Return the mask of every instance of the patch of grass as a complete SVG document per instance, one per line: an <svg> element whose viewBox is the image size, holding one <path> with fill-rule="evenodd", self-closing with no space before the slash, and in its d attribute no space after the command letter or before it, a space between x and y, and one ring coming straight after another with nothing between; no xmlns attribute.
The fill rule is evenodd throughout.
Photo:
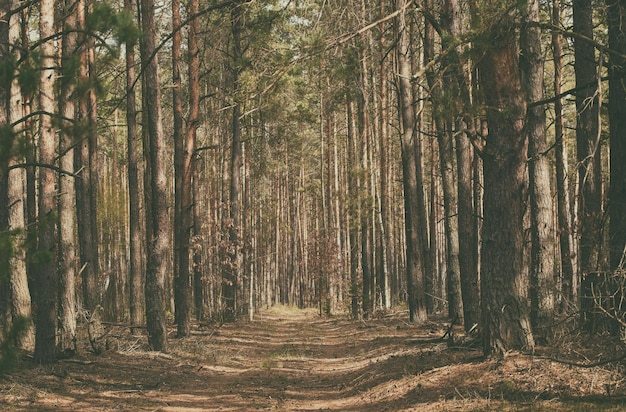
<svg viewBox="0 0 626 412"><path fill-rule="evenodd" d="M271 357L269 357L261 360L259 366L262 370L263 369L270 371L277 368L282 368L283 365L282 362Z"/></svg>

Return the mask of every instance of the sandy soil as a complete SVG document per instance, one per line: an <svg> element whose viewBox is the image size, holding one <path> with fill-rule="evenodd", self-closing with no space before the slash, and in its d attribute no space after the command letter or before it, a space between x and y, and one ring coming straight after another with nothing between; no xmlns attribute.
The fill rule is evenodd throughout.
<svg viewBox="0 0 626 412"><path fill-rule="evenodd" d="M82 354L50 366L37 366L26 358L12 374L0 379L0 410L81 411L208 411L275 410L390 411L547 410L551 411L626 410L625 371L618 362L596 367L580 367L547 359L551 357L587 364L618 356L624 351L623 344L603 336L592 342L582 337L571 336L541 350L534 356L512 353L499 360L484 360L478 350L442 339L447 325L437 323L416 327L405 322L406 314L395 314L357 323L341 317L321 318L313 311L302 311L290 308L277 308L261 314L256 321L199 328L191 338L171 339L171 351L166 354L147 351L145 336L131 336L125 328L109 328L107 337L110 349L97 356L85 350Z"/></svg>

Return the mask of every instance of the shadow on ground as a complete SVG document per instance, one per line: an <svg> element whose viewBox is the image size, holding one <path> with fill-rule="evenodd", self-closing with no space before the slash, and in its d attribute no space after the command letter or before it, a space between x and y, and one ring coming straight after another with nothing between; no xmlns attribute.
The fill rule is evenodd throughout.
<svg viewBox="0 0 626 412"><path fill-rule="evenodd" d="M446 325L434 323L419 327L407 324L402 313L364 322L338 318L321 318L312 311L302 311L290 308L277 308L261 314L256 321L205 328L184 339L171 339L171 349L168 355L145 351L145 338L132 336L122 329L109 331L110 350L97 357L88 353L45 367L34 365L26 359L11 375L0 379L0 410L79 411L126 410L195 411L218 410L231 411L268 409L285 410L387 411L406 410L621 410L626 403L621 367L617 365L603 368L580 368L539 357L511 354L500 360L483 360L478 352L470 348L450 347L442 338ZM618 350L617 346L607 346L606 350Z"/></svg>

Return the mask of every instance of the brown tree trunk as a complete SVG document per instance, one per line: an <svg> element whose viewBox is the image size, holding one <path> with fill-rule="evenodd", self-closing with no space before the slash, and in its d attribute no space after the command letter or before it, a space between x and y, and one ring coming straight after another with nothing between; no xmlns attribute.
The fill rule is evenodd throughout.
<svg viewBox="0 0 626 412"><path fill-rule="evenodd" d="M56 357L57 296L55 292L58 286L57 277L55 231L56 225L55 212L57 204L57 192L55 186L56 174L53 169L43 166L39 171L38 256L38 261L35 277L35 283L38 289L35 304L36 312L35 361L39 363L49 363L55 361ZM40 153L38 162L42 165L54 166L55 161L57 144L53 119L56 104L54 88L56 79L54 59L55 55L53 38L54 32L54 0L41 0L40 5L40 16L39 31L42 39L49 39L41 43L41 64L39 106L41 111L40 119L39 144Z"/></svg>
<svg viewBox="0 0 626 412"><path fill-rule="evenodd" d="M222 296L224 308L224 321L234 321L236 317L237 305L237 293L242 259L241 240L241 179L242 157L241 130L241 103L236 96L233 106L232 123L230 170L229 203L228 207L229 215L225 226L228 233L228 243L225 262L223 269L222 290ZM240 91L240 76L243 70L243 57L241 37L244 26L244 4L240 1L236 1L231 8L231 28L233 37L232 64L232 95L237 96Z"/></svg>
<svg viewBox="0 0 626 412"><path fill-rule="evenodd" d="M444 90L452 96L450 100L456 110L457 122L456 138L450 135L449 140L455 139L456 143L457 176L457 215L459 278L462 299L463 315L465 330L469 331L480 321L480 306L478 282L478 270L477 253L478 247L476 229L474 224L475 214L472 189L472 164L473 152L469 133L459 133L463 130L469 128L465 121L461 120L461 116L470 105L469 78L464 72L466 63L461 54L462 50L454 44L462 34L463 21L462 12L458 0L445 0L441 20L442 28L446 31L447 37L442 43L443 52L450 54L448 58L444 59L446 63L446 74L444 78ZM454 124L449 122L449 129L452 130Z"/></svg>
<svg viewBox="0 0 626 412"><path fill-rule="evenodd" d="M185 154L183 186L187 188L182 200L183 205L184 223L189 226L193 225L195 236L200 235L199 221L197 224L198 207L195 203L194 187L200 184L194 180L196 165L195 152L198 128L200 119L200 52L198 42L199 23L198 18L194 18L189 24L188 39L188 72L189 94L189 114L185 142ZM202 320L203 292L201 274L201 252L193 249L193 274L194 280L195 298L196 317ZM188 12L192 17L199 12L199 0L188 0ZM189 249L189 239L186 245Z"/></svg>
<svg viewBox="0 0 626 412"><path fill-rule="evenodd" d="M35 94L35 87L22 87L22 94L24 99L22 106L24 118L24 123L25 141L27 144L25 159L28 164L33 165L26 167L26 232L26 237L34 240L27 243L25 248L26 252L27 270L29 286L32 300L35 300L35 295L37 292L37 287L33 285L34 280L32 275L36 272L33 257L36 253L36 230L37 211L36 188L37 179L35 166L37 154L33 122L30 117L32 110L32 104ZM20 28L21 50L24 54L23 58L27 58L30 47L29 27L29 11L26 7L20 14Z"/></svg>
<svg viewBox="0 0 626 412"><path fill-rule="evenodd" d="M83 307L89 311L93 311L100 302L100 292L98 286L99 274L98 251L98 241L95 212L95 178L92 174L94 165L90 164L96 132L96 126L94 122L95 110L91 100L91 90L85 88L89 83L90 72L89 51L86 34L82 34L78 37L80 62L78 77L83 93L78 97L79 103L79 109L78 118L83 132L80 136L80 142L77 147L75 161L75 168L81 172L75 180L78 238L83 295ZM87 8L86 0L80 0L77 4L77 26L81 29L85 29Z"/></svg>
<svg viewBox="0 0 626 412"><path fill-rule="evenodd" d="M8 229L14 233L13 244L15 245L10 263L11 273L10 282L11 310L12 320L15 321L19 318L31 319L31 298L27 275L27 261L25 241L26 237L25 203L27 199L25 189L26 174L24 168L18 168L9 172L7 185L8 211ZM11 82L8 117L10 124L20 124L19 129L23 131L24 106L24 97L17 77L13 77ZM12 58L19 59L24 55L24 47L21 43L21 27L18 14L12 14L9 20L9 40L8 44L13 45ZM28 328L20 337L18 344L20 348L33 351L34 347L34 326L30 320ZM29 135L23 132L17 132L16 137L26 139ZM7 163L11 166L17 163L18 159L12 159Z"/></svg>
<svg viewBox="0 0 626 412"><path fill-rule="evenodd" d="M602 191L600 136L598 113L598 104L596 70L597 70L594 46L589 41L574 39L575 62L574 67L577 87L583 87L576 93L576 106L577 120L576 129L579 191L579 220L578 225L580 236L580 268L583 278L595 275L599 268L599 255L602 242L601 235ZM593 5L588 0L573 0L573 27L575 32L593 40ZM589 328L593 328L592 310L594 305L590 283L583 280L581 292L581 318Z"/></svg>
<svg viewBox="0 0 626 412"><path fill-rule="evenodd" d="M144 281L143 276L145 269L144 247L145 243L145 233L142 221L145 217L143 213L141 192L142 186L140 176L140 151L138 145L139 136L137 130L136 95L134 84L136 80L135 71L135 55L136 39L126 43L126 111L127 133L128 181L129 205L129 229L130 233L129 256L129 284L130 306L130 323L135 326L142 325L144 321ZM133 0L125 0L124 6L126 13L134 14Z"/></svg>
<svg viewBox="0 0 626 412"><path fill-rule="evenodd" d="M556 179L558 210L558 226L562 283L562 292L561 311L565 313L570 305L577 306L574 298L577 285L573 261L575 256L572 235L571 205L569 191L569 179L567 155L567 150L564 135L563 104L559 97L555 102L555 117L554 121L555 135ZM554 96L560 96L562 87L563 49L561 42L561 35L555 30L552 35L552 42L554 66ZM553 0L552 17L552 23L556 26L561 26L561 9L560 0Z"/></svg>
<svg viewBox="0 0 626 412"><path fill-rule="evenodd" d="M10 293L8 286L13 272L11 257L13 253L13 242L12 235L8 230L11 205L8 201L9 165L13 149L13 131L10 135L7 129L2 136L2 143L3 149L0 155L0 242L5 245L0 252L0 326L3 330L11 326ZM12 1L4 0L0 2L0 58L4 61L10 61L10 55L9 30ZM9 122L10 97L11 81L13 73L8 67L0 68L0 123L4 129Z"/></svg>
<svg viewBox="0 0 626 412"><path fill-rule="evenodd" d="M153 0L141 0L141 9L143 36L141 46L142 67L144 72L144 91L146 119L149 139L147 150L148 156L146 160L149 165L149 190L146 190L146 204L149 204L149 212L146 216L146 225L150 226L147 251L147 262L145 288L146 314L149 346L154 350L167 351L167 334L165 314L165 283L167 268L167 258L170 248L170 226L168 222L167 184L166 169L168 161L165 138L162 126L161 101L158 58L155 52L157 31L155 17L155 4Z"/></svg>
<svg viewBox="0 0 626 412"><path fill-rule="evenodd" d="M550 341L551 329L555 306L554 298L556 290L554 248L555 239L552 201L550 160L547 156L549 147L546 138L546 118L544 106L536 105L528 108L526 127L528 131L529 147L529 168L531 236L530 297L531 301L531 319L534 335L544 341ZM521 64L524 87L528 102L538 102L544 99L544 69L541 39L541 29L530 25L539 22L539 0L533 0L528 3L525 25L521 32Z"/></svg>
<svg viewBox="0 0 626 412"><path fill-rule="evenodd" d="M74 177L60 172L59 177L59 217L60 221L59 234L59 323L60 326L58 346L60 351L72 353L76 351L76 295L75 286L78 273L78 259L75 241L75 230L76 218L75 211L76 203ZM75 74L72 70L72 61L77 51L77 35L75 31L77 24L75 2L71 0L66 0L64 6L65 17L64 26L68 32L63 36L62 53L62 64L61 93L59 105L62 116L66 119L75 119ZM70 123L66 120L60 140L59 151L61 153L60 164L61 169L70 172L74 172L74 146L76 138L75 130Z"/></svg>
<svg viewBox="0 0 626 412"><path fill-rule="evenodd" d="M173 103L175 159L175 196L174 219L174 259L175 281L174 285L175 315L177 327L177 337L184 337L190 335L190 329L192 302L192 295L190 269L190 248L189 244L192 226L191 215L192 209L192 159L194 147L187 142L189 134L185 132L183 125L182 90L180 49L181 45L180 16L180 0L172 0L172 23L174 32L172 40L172 57Z"/></svg>
<svg viewBox="0 0 626 412"><path fill-rule="evenodd" d="M379 275L379 286L381 293L381 300L382 306L386 309L390 309L392 304L391 299L392 295L390 277L390 246L391 242L390 223L390 177L391 177L389 157L388 97L387 59L385 55L380 62L380 96L378 104L379 118L379 135L380 201L380 222L381 232L380 237L381 249L381 269ZM385 27L381 27L380 42L379 46L382 50L386 50L387 46L384 35ZM386 11L384 6L384 2L381 2L381 16L385 15Z"/></svg>
<svg viewBox="0 0 626 412"><path fill-rule="evenodd" d="M626 90L624 86L624 78L626 74L626 60L611 55L609 67L609 107L610 147L610 185L609 202L610 224L610 270L623 269L626 262ZM612 0L606 0L609 35L609 46L612 50L626 54L626 31L623 25L626 14L626 5L624 1Z"/></svg>
<svg viewBox="0 0 626 412"><path fill-rule="evenodd" d="M609 232L609 248L610 253L609 258L610 270L621 276L623 270L626 266L626 92L624 81L626 70L626 59L621 58L611 55L609 65L609 117L610 139L610 181L609 204L608 208L610 221ZM617 0L606 0L609 37L609 47L614 51L624 54L626 53L626 31L623 25L626 14L626 2ZM619 319L623 319L626 308L622 302L624 291L618 291L620 297L615 300L615 314ZM612 325L611 331L615 336L626 328L615 320Z"/></svg>
<svg viewBox="0 0 626 412"><path fill-rule="evenodd" d="M456 71L451 66L459 64L452 59L448 58L443 61L448 66L443 69L455 72L443 77L436 76L433 70L428 70L427 78L433 103L433 114L439 150L439 163L442 180L444 207L444 217L446 248L446 291L448 303L448 312L451 322L462 324L464 316L461 289L459 253L459 235L457 207L457 194L455 189L454 170L454 134L452 118L457 113L449 113L446 101L455 100L455 96L447 96L444 87L454 84L458 90L460 84ZM435 57L434 28L426 21L424 59L427 65ZM443 38L442 47L446 53L446 48L451 46L448 38ZM444 19L445 28L450 32L451 19Z"/></svg>
<svg viewBox="0 0 626 412"><path fill-rule="evenodd" d="M349 206L348 218L350 274L351 315L355 319L359 319L358 277L359 267L358 232L358 228L356 224L358 217L357 212L357 206L352 201ZM348 198L352 199L356 198L358 193L356 173L354 168L357 163L357 150L354 126L353 102L351 100L350 93L346 93L347 106L347 142L348 146L347 150L348 160Z"/></svg>
<svg viewBox="0 0 626 412"><path fill-rule="evenodd" d="M404 15L404 0L399 0L396 5L397 9L403 11L398 15L397 22L398 43L396 48L398 67L399 103L401 115L401 141L405 215L407 286L410 322L423 322L427 320L425 304L423 262L423 247L420 236L419 213L420 204L418 191L424 190L418 185L417 157L415 148L417 136L414 101L410 82L411 74L409 43L409 34Z"/></svg>
<svg viewBox="0 0 626 412"><path fill-rule="evenodd" d="M481 280L483 347L484 354L503 353L512 349L533 349L534 343L526 301L527 275L524 270L524 217L526 190L527 137L524 126L527 112L520 77L517 42L513 18L506 11L497 15L498 22L492 25L487 35L492 40L478 64L481 85L485 99L489 132L484 152L484 218Z"/></svg>

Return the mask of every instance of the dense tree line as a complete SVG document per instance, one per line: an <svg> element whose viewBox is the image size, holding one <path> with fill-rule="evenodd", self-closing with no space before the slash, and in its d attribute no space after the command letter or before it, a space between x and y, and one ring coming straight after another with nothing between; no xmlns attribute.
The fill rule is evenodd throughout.
<svg viewBox="0 0 626 412"><path fill-rule="evenodd" d="M626 239L625 94L626 36L622 25L626 4L620 0L503 2L442 0L371 2L361 0L180 2L102 2L90 0L42 0L32 3L0 1L0 318L5 328L4 341L34 352L38 363L76 352L79 329L99 316L147 332L150 347L167 351L167 328L175 322L178 337L188 336L196 322L229 322L275 304L318 307L321 316L342 313L364 319L394 308L407 307L410 321L421 322L444 309L452 322L481 333L485 354L528 349L551 340L556 324L578 312L577 321L591 332L606 328L616 333L625 325L620 304Z"/></svg>

